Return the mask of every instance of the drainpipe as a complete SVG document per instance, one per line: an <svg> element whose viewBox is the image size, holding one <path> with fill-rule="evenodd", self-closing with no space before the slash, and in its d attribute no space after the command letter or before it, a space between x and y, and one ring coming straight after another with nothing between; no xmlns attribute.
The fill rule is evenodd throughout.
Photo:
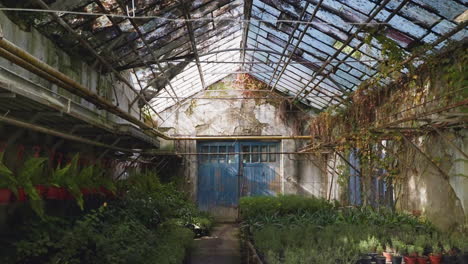
<svg viewBox="0 0 468 264"><path fill-rule="evenodd" d="M150 132L155 136L160 137L166 140L276 140L291 139L295 140L304 139L311 139L311 136L238 136L234 135L220 136L200 136L186 137L170 136L150 126L124 111L115 105L64 74L58 71L49 65L43 62L24 50L5 39L1 33L0 28L0 56L37 75L75 94L84 98L97 106L106 110L136 125L142 129Z"/></svg>

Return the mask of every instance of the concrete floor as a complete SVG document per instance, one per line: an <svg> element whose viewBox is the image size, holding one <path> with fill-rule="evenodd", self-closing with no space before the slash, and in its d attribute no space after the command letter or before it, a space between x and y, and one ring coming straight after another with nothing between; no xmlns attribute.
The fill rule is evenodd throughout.
<svg viewBox="0 0 468 264"><path fill-rule="evenodd" d="M211 231L211 236L198 239L196 239L188 263L191 264L241 264L241 256L239 234L239 224L227 223L225 224L219 224Z"/></svg>

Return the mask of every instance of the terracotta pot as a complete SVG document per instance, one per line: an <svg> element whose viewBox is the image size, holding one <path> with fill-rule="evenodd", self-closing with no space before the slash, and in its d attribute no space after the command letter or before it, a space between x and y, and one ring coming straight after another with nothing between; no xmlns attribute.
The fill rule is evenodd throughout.
<svg viewBox="0 0 468 264"><path fill-rule="evenodd" d="M417 260L416 257L412 256L404 256L404 258L405 264L417 264Z"/></svg>
<svg viewBox="0 0 468 264"><path fill-rule="evenodd" d="M423 256L419 256L417 259L417 263L420 264L427 264L428 258L429 257Z"/></svg>
<svg viewBox="0 0 468 264"><path fill-rule="evenodd" d="M18 188L18 195L17 200L21 202L23 202L27 200L27 196L25 192L24 188Z"/></svg>
<svg viewBox="0 0 468 264"><path fill-rule="evenodd" d="M383 256L386 258L386 262L391 262L392 260L392 253L387 252L383 252Z"/></svg>
<svg viewBox="0 0 468 264"><path fill-rule="evenodd" d="M429 256L430 262L432 264L440 264L442 259L442 255L431 255Z"/></svg>
<svg viewBox="0 0 468 264"><path fill-rule="evenodd" d="M36 185L35 188L37 191L40 197L45 197L47 194L47 187L43 185Z"/></svg>
<svg viewBox="0 0 468 264"><path fill-rule="evenodd" d="M8 189L4 188L0 189L0 204L5 205L3 204L7 204L11 201L12 191Z"/></svg>

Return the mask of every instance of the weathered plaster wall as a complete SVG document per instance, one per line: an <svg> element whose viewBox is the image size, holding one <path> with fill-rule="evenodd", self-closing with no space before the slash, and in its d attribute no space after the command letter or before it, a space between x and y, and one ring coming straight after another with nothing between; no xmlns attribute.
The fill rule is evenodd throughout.
<svg viewBox="0 0 468 264"><path fill-rule="evenodd" d="M170 135L196 136L243 135L298 135L304 131L295 131L293 120L282 120L278 103L269 99L243 99L239 100L203 99L191 99L170 108L160 114L165 121L159 120L160 126L165 128ZM281 170L284 193L295 193L299 192L318 195L322 193L319 188L321 178L313 164L304 160L306 155L286 154L281 156ZM186 177L187 188L195 200L197 193L197 156L184 156L185 160L182 177ZM229 91L231 79L227 78L224 82L226 91L211 91L201 92L193 97L227 97L236 98L243 97L243 93L239 91ZM196 152L196 141L180 141L178 142L161 142L161 149L168 149L174 148L179 152ZM307 142L295 140L284 140L280 144L283 152L295 152ZM310 183L315 182L314 188L306 188L298 187L303 183ZM240 89L236 87L231 89Z"/></svg>
<svg viewBox="0 0 468 264"><path fill-rule="evenodd" d="M403 185L401 193L398 197L398 207L403 210L420 212L425 215L436 225L445 229L453 229L467 223L468 217L468 160L457 150L448 144L443 138L438 135L418 137L418 146L429 156L438 163L439 167L450 177L448 179L442 174L423 156L411 149L406 148L399 155L404 162L410 165L411 170L404 170L401 176L406 178L407 182ZM455 133L451 132L445 132L444 135L462 150L468 154L468 131L465 129Z"/></svg>
<svg viewBox="0 0 468 264"><path fill-rule="evenodd" d="M86 63L79 57L72 57L63 51L51 41L32 28L28 32L22 29L14 23L2 12L0 12L0 25L4 38L19 47L25 50L34 56L87 87L94 92L107 99L115 103L119 102L119 107L131 113L135 116L139 116L139 110L136 103L130 110L129 107L130 103L136 97L134 93L111 75L103 75ZM103 110L99 110L96 106L73 94L20 67L1 57L0 58L0 67L28 80L40 85L50 90L60 96L65 97L90 109L104 116L120 123L127 123L126 121L113 115L109 115ZM8 78L0 74L0 78ZM131 78L128 74L125 78ZM112 89L112 86L115 90L115 95Z"/></svg>

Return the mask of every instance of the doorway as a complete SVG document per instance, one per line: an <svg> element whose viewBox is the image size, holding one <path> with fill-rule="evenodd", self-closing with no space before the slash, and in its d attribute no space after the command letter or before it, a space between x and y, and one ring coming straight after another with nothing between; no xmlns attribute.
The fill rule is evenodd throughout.
<svg viewBox="0 0 468 264"><path fill-rule="evenodd" d="M219 141L217 142L198 142L197 147L199 154L198 159L198 183L197 202L200 209L211 213L217 216L222 216L228 218L236 218L238 205L240 197L247 196L275 195L281 192L281 179L279 171L280 166L279 143L275 142L258 141L240 142Z"/></svg>

